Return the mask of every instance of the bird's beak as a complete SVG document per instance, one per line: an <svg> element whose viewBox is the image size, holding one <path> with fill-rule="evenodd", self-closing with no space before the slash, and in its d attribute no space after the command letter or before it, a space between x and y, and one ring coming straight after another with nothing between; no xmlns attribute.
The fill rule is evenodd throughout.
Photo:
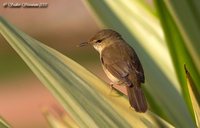
<svg viewBox="0 0 200 128"><path fill-rule="evenodd" d="M89 45L89 43L88 42L84 42L78 45L77 46L77 47L81 47Z"/></svg>

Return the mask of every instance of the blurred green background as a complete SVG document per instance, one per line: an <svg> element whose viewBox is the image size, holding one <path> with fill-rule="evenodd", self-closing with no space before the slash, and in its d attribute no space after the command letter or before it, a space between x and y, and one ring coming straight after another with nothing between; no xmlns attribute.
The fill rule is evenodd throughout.
<svg viewBox="0 0 200 128"><path fill-rule="evenodd" d="M29 0L28 3L41 2L47 2L49 6L46 8L41 9L37 8L4 8L2 4L9 1L7 0L0 0L0 15L2 16L21 30L36 39L57 50L78 62L89 70L101 77L107 80L102 71L99 61L98 53L94 51L93 47L77 48L76 45L84 41L85 41L99 29L92 16L86 8L81 0L57 0L59 1L51 0L43 0L37 1L33 0ZM59 106L57 102L53 97L47 90L46 88L42 86L40 82L16 53L9 45L0 34L0 115L6 119L14 128L47 128L48 125L42 113L44 107L48 108L52 108L52 106ZM13 3L20 3L27 2L26 0L14 0ZM61 107L59 108L63 111Z"/></svg>

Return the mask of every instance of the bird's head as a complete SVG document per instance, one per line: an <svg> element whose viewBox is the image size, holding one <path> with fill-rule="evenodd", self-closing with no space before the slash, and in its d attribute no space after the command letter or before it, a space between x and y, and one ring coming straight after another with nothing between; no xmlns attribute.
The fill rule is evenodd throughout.
<svg viewBox="0 0 200 128"><path fill-rule="evenodd" d="M100 52L106 47L107 47L115 42L114 40L116 39L120 39L121 38L120 34L115 31L111 29L104 29L98 32L93 36L91 36L93 37L89 39L89 41L81 43L79 46L82 47L82 46L91 45L99 52Z"/></svg>

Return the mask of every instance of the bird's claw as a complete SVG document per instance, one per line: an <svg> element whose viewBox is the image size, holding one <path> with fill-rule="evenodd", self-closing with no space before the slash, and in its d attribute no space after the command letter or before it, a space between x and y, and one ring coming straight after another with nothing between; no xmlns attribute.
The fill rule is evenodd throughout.
<svg viewBox="0 0 200 128"><path fill-rule="evenodd" d="M111 94L113 89L114 83L111 82L109 85L111 86L109 86L110 88L110 93L108 94Z"/></svg>

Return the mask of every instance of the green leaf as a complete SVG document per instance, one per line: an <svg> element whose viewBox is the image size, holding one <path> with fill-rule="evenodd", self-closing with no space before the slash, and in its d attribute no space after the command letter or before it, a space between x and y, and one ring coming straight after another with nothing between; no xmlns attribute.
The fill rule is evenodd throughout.
<svg viewBox="0 0 200 128"><path fill-rule="evenodd" d="M0 128L11 128L9 124L1 117L0 118Z"/></svg>
<svg viewBox="0 0 200 128"><path fill-rule="evenodd" d="M149 126L154 127L172 127L172 126L154 114L149 111L147 113L143 114L138 113L129 108L129 104L126 98L122 97L115 97L108 94L109 87L103 82L88 71L72 60L49 47L30 37L24 33L20 31L10 24L1 17L0 18L0 31L3 36L14 49L43 83L50 90L73 119L80 127L110 127L127 127L145 127Z"/></svg>
<svg viewBox="0 0 200 128"><path fill-rule="evenodd" d="M164 38L163 32L158 20L155 16L142 6L138 0L115 0L117 1L107 0L87 0L86 3L93 11L95 15L94 16L99 18L102 23L107 27L112 28L119 32L128 43L133 46L137 53L139 57L144 68L146 80L144 87L147 91L151 98L147 97L148 101L151 101L150 105L152 110L157 114L177 127L189 127L194 126L194 124L188 110L184 100L181 94L180 85L178 82L168 49Z"/></svg>
<svg viewBox="0 0 200 128"><path fill-rule="evenodd" d="M185 41L183 36L181 34L176 23L170 14L164 3L165 2L163 2L159 0L155 0L156 6L160 15L160 19L164 30L169 50L171 54L178 78L181 85L182 90L185 98L187 102L187 104L190 109L191 114L193 115L192 105L190 100L185 77L184 69L182 68L184 64L188 65L188 67L196 80L195 83L197 82L197 84L200 83L200 76L198 72L198 70L194 63L194 61L190 53L188 48L185 44L186 41ZM200 90L198 90L198 85L196 87L198 92L200 93Z"/></svg>
<svg viewBox="0 0 200 128"><path fill-rule="evenodd" d="M200 38L200 15L200 1L198 0L164 0L164 2L166 6L173 18L176 24L180 31L181 36L182 36L189 51L196 65L197 69L197 70L200 74L200 65L199 67L200 61ZM196 81L199 80L199 77L195 76L196 74L193 73L189 66L188 67L193 75L194 75L194 82L195 82L198 90L200 93L200 84L198 84L196 83L200 83Z"/></svg>
<svg viewBox="0 0 200 128"><path fill-rule="evenodd" d="M196 127L199 128L200 126L200 95L197 90L193 80L189 72L186 67L186 65L184 65L186 75L187 83L187 87L189 95L189 97L191 101L194 113L196 123Z"/></svg>

